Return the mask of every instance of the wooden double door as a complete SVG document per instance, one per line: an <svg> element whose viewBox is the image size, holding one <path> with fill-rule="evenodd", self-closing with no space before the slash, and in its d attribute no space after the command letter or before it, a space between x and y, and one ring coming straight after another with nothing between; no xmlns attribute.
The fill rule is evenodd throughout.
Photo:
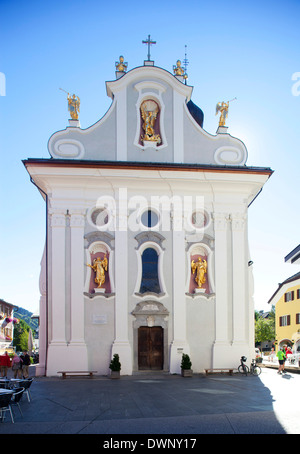
<svg viewBox="0 0 300 454"><path fill-rule="evenodd" d="M163 370L163 328L159 326L149 327L143 326L138 329L138 366L139 370Z"/></svg>

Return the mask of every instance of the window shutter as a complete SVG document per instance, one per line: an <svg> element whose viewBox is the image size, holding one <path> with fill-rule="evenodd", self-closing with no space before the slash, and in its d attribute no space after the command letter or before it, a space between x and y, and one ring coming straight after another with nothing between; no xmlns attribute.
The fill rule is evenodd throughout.
<svg viewBox="0 0 300 454"><path fill-rule="evenodd" d="M287 318L287 326L290 325L290 315L288 315Z"/></svg>
<svg viewBox="0 0 300 454"><path fill-rule="evenodd" d="M291 294L291 300L294 300L294 291L292 291Z"/></svg>
<svg viewBox="0 0 300 454"><path fill-rule="evenodd" d="M284 296L284 302L287 302L287 293L285 293Z"/></svg>
<svg viewBox="0 0 300 454"><path fill-rule="evenodd" d="M299 324L299 318L300 314L298 312L296 315L296 324Z"/></svg>
<svg viewBox="0 0 300 454"><path fill-rule="evenodd" d="M282 326L282 317L279 317L279 326Z"/></svg>

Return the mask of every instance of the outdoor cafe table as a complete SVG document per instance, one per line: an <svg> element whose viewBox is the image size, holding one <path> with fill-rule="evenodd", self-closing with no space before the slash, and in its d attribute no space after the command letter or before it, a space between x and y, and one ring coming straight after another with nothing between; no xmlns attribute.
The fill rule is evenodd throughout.
<svg viewBox="0 0 300 454"><path fill-rule="evenodd" d="M24 379L16 379L13 378L9 379L0 379L0 385L3 384L5 385L5 388L9 388L8 389L15 386L16 385L20 382L24 381ZM0 393L2 389L5 389L0 387Z"/></svg>
<svg viewBox="0 0 300 454"><path fill-rule="evenodd" d="M9 389L0 388L0 395L3 394L8 393L13 394L14 392L13 390Z"/></svg>
<svg viewBox="0 0 300 454"><path fill-rule="evenodd" d="M5 387L5 388L9 387L10 380L8 379L2 378L4 379L0 379L0 386L2 383ZM0 387L0 389L4 389L2 388Z"/></svg>

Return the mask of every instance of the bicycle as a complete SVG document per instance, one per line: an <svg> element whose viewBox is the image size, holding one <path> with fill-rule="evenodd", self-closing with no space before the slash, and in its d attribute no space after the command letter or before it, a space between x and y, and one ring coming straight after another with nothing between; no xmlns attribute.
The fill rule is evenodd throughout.
<svg viewBox="0 0 300 454"><path fill-rule="evenodd" d="M249 369L247 365L245 364L244 364L247 360L248 359L244 356L243 355L240 359L241 364L238 367L238 372L241 374L243 374L247 376L248 372L249 374Z"/></svg>
<svg viewBox="0 0 300 454"><path fill-rule="evenodd" d="M256 361L254 358L251 363L250 369L250 373L257 376L261 374L261 370L260 365L259 367L256 363Z"/></svg>
<svg viewBox="0 0 300 454"><path fill-rule="evenodd" d="M247 360L248 359L244 356L242 356L240 360L241 361L241 365L238 368L238 372L242 374L247 376L248 373L257 376L261 374L261 367L256 364L256 360L254 358L252 361L250 366L250 370L249 367L245 364L244 364Z"/></svg>

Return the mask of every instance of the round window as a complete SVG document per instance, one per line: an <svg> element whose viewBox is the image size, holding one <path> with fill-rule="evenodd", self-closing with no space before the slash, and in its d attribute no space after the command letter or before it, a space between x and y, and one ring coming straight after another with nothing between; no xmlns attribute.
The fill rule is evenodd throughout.
<svg viewBox="0 0 300 454"><path fill-rule="evenodd" d="M98 227L102 227L109 223L109 214L106 208L98 208L94 210L91 215L91 219L94 225L95 225Z"/></svg>
<svg viewBox="0 0 300 454"><path fill-rule="evenodd" d="M159 218L157 214L157 213L152 210L147 210L143 212L141 218L141 222L145 227L149 227L150 228L155 226L158 224Z"/></svg>
<svg viewBox="0 0 300 454"><path fill-rule="evenodd" d="M208 221L208 220L204 212L202 211L195 211L197 212L193 212L191 218L192 225L196 228L202 228L206 226Z"/></svg>

